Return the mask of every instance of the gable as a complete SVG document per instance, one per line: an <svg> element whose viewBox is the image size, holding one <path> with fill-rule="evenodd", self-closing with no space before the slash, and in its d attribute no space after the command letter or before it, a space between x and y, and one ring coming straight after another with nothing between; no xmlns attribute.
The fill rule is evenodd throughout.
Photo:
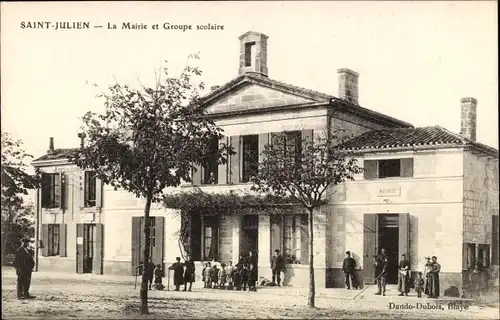
<svg viewBox="0 0 500 320"><path fill-rule="evenodd" d="M283 92L276 89L269 88L256 84L248 84L238 89L233 90L223 95L218 99L208 105L207 108L208 113L220 113L232 111L240 111L244 110L266 108L271 107L315 102L315 100L297 95Z"/></svg>

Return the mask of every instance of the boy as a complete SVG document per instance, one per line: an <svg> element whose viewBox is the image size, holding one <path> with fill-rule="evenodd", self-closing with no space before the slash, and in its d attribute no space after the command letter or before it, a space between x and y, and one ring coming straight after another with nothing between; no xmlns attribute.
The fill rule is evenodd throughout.
<svg viewBox="0 0 500 320"><path fill-rule="evenodd" d="M254 264L250 264L249 277L249 291L253 291L256 292L257 273L255 269Z"/></svg>
<svg viewBox="0 0 500 320"><path fill-rule="evenodd" d="M216 289L218 286L218 280L219 270L217 266L217 264L214 264L211 275L212 288Z"/></svg>
<svg viewBox="0 0 500 320"><path fill-rule="evenodd" d="M242 269L240 271L241 283L243 286L243 291L246 291L246 288L248 284L249 278L249 274L248 265L246 264L244 264Z"/></svg>
<svg viewBox="0 0 500 320"><path fill-rule="evenodd" d="M417 291L417 297L421 299L422 293L424 290L424 280L422 277L422 272L418 272L418 275L414 282L415 288L416 293Z"/></svg>
<svg viewBox="0 0 500 320"><path fill-rule="evenodd" d="M241 290L241 278L240 271L242 270L242 266L241 265L237 265L237 266L233 271L232 279L236 290L239 291Z"/></svg>
<svg viewBox="0 0 500 320"><path fill-rule="evenodd" d="M232 261L230 261L228 262L227 271L227 279L228 285L227 289L230 290L234 289L233 288L233 278L234 268L232 265Z"/></svg>
<svg viewBox="0 0 500 320"><path fill-rule="evenodd" d="M155 277L154 284L155 289L159 290L163 290L164 289L164 285L162 283L163 270L161 269L161 265L159 264L157 264L155 270L154 268L154 273Z"/></svg>
<svg viewBox="0 0 500 320"><path fill-rule="evenodd" d="M219 289L225 289L225 285L227 278L227 272L225 268L226 267L224 263L221 263L221 268L219 271L218 277L219 279Z"/></svg>
<svg viewBox="0 0 500 320"><path fill-rule="evenodd" d="M205 288L211 288L211 284L212 272L212 270L213 272L210 261L206 263L205 274Z"/></svg>

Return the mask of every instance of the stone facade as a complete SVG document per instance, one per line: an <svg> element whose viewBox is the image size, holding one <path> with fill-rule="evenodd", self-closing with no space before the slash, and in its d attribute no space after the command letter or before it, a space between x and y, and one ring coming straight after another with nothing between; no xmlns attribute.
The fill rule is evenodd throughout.
<svg viewBox="0 0 500 320"><path fill-rule="evenodd" d="M338 89L339 98L345 99L349 102L357 105L359 97L358 94L358 82L359 74L356 72L345 68L336 70L339 74L339 91Z"/></svg>
<svg viewBox="0 0 500 320"><path fill-rule="evenodd" d="M473 141L477 140L476 139L476 127L477 113L476 115L477 109L477 99L468 97L470 98L461 98L461 130L460 134L465 137Z"/></svg>

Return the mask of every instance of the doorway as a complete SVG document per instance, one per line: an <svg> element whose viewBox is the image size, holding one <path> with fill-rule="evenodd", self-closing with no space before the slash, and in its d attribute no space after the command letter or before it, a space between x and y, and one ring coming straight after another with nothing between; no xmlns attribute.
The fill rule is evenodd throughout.
<svg viewBox="0 0 500 320"><path fill-rule="evenodd" d="M93 269L94 258L95 248L95 240L96 242L95 235L96 235L95 230L95 224L84 224L83 247L83 273L92 273Z"/></svg>
<svg viewBox="0 0 500 320"><path fill-rule="evenodd" d="M249 251L252 251L254 255L257 255L258 247L258 229L259 215L244 215L242 220L242 224L240 240L240 255L247 256Z"/></svg>
<svg viewBox="0 0 500 320"><path fill-rule="evenodd" d="M378 221L379 222L378 229L378 247L380 253L380 249L384 248L386 251L388 262L387 271L388 269L387 282L389 284L397 284L398 278L399 245L399 214L380 214Z"/></svg>

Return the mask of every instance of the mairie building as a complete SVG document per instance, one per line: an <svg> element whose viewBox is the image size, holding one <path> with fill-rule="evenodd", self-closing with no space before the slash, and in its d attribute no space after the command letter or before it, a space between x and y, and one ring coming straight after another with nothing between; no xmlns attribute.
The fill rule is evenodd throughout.
<svg viewBox="0 0 500 320"><path fill-rule="evenodd" d="M337 96L303 88L272 79L268 75L267 52L268 37L262 33L248 32L238 37L240 46L238 76L223 85L215 87L202 99L209 115L224 131L224 142L231 144L236 152L225 165L209 163L193 173L192 182L164 192L188 191L197 188L209 193L242 192L251 189L250 178L255 172L254 163L273 133L282 133L293 142L305 137L316 139L341 128L354 137L348 144L365 170L352 181L336 187L329 192L327 202L314 217L314 263L317 287L343 288L342 262L348 249L357 262L357 277L367 284L375 277L371 258L382 248L388 249L389 263L388 284L397 284L397 262L402 253L409 254L412 272L423 271L424 257L436 255L441 266L441 293L455 287L465 296L498 284L499 205L498 200L498 150L475 141L477 101L473 98L457 99L456 112L461 112L461 133L455 133L439 126L418 127L359 105L358 73L348 69L338 69L339 84ZM35 160L32 164L43 172L43 183L37 194L37 270L55 270L78 273L133 275L140 261L144 241L142 232L144 201L125 191L104 184L89 171L83 171L67 160L70 149L55 149L52 137L47 154ZM251 250L258 254L259 276L271 276L270 261L272 251L279 248L287 258L285 285L304 286L308 284L308 240L306 212L298 207L277 216L257 212L221 217L215 212L205 214L191 221L189 228L189 250L201 269L201 261L237 261L239 256ZM179 236L181 217L177 211L157 205L151 209L151 241L153 262L167 265L180 255ZM211 172L217 184L208 183Z"/></svg>

